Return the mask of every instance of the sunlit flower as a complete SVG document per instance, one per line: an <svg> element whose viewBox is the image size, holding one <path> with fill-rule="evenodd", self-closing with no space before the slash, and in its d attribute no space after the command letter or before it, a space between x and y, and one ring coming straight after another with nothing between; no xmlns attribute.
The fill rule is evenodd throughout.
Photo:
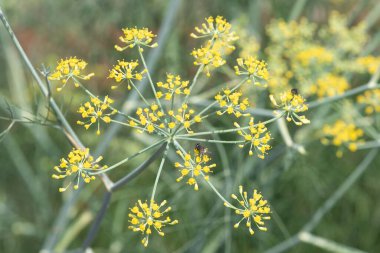
<svg viewBox="0 0 380 253"><path fill-rule="evenodd" d="M102 102L98 97L92 97L89 102L87 102L78 109L78 113L80 113L83 119L87 119L88 120L84 122L82 121L77 121L77 124L82 125L87 129L93 124L97 123L97 133L99 136L100 132L100 120L107 124L111 122L111 116L117 113L118 112L114 109L110 109L110 106L114 101L107 96L106 96Z"/></svg>
<svg viewBox="0 0 380 253"><path fill-rule="evenodd" d="M266 84L261 84L256 78L264 80L268 80L269 76L267 68L267 64L263 61L258 60L253 57L249 57L244 59L242 58L238 58L237 60L238 66L234 66L235 71L237 75L245 75L249 78L248 82L252 82L252 80L255 85L262 86L266 86Z"/></svg>
<svg viewBox="0 0 380 253"><path fill-rule="evenodd" d="M166 74L167 77L166 82L158 82L157 85L161 90L164 90L164 92L160 91L157 91L156 95L158 99L159 98L164 97L165 100L171 100L174 96L175 94L178 95L182 94L187 95L191 92L190 91L189 87L188 89L189 81L182 81L180 76L178 75L168 74L170 73Z"/></svg>
<svg viewBox="0 0 380 253"><path fill-rule="evenodd" d="M220 51L214 49L211 43L212 42L208 42L205 47L202 47L198 49L194 49L191 54L195 59L194 64L195 65L203 65L207 76L209 77L210 75L210 67L212 67L216 68L221 66L225 64L226 62L222 57Z"/></svg>
<svg viewBox="0 0 380 253"><path fill-rule="evenodd" d="M60 165L54 167L54 169L57 174L53 174L51 178L58 179L63 179L67 177L71 177L71 182L65 187L59 188L59 192L63 192L74 182L73 189L78 189L81 178L85 183L89 183L94 180L95 180L95 176L90 173L101 170L107 168L107 166L100 167L99 163L103 158L101 156L95 160L89 153L89 148L81 150L82 149L74 149L69 153L67 158L62 158L60 161Z"/></svg>
<svg viewBox="0 0 380 253"><path fill-rule="evenodd" d="M178 220L173 220L166 214L171 210L171 206L164 209L162 208L166 205L167 201L165 200L159 205L152 199L148 205L148 201L143 202L140 200L138 200L134 207L130 209L129 217L130 219L129 221L131 225L127 227L135 232L140 232L144 237L141 242L147 248L149 241L149 237L153 229L161 236L165 235L162 230L165 226L170 225L174 225L178 223Z"/></svg>
<svg viewBox="0 0 380 253"><path fill-rule="evenodd" d="M133 80L137 80L138 81L142 80L143 76L146 72L145 68L144 70L140 72L135 70L136 68L139 64L137 60L128 62L123 60L118 60L118 64L113 67L109 72L110 72L108 78L114 78L117 83L118 84L111 87L113 89L117 88L120 82L125 81L127 82L127 86L128 90L131 90L131 84L133 84Z"/></svg>
<svg viewBox="0 0 380 253"><path fill-rule="evenodd" d="M342 120L338 120L332 125L325 125L322 130L322 131L325 136L320 141L325 145L331 144L338 147L338 151L336 153L337 157L342 157L343 153L343 149L344 147L348 148L351 152L355 152L357 149L357 144L363 141L361 139L364 133L363 130L357 127L352 123L348 123Z"/></svg>
<svg viewBox="0 0 380 253"><path fill-rule="evenodd" d="M191 37L196 38L209 38L218 40L224 43L228 46L234 48L230 43L235 42L238 38L238 37L235 32L231 31L231 24L226 21L222 16L217 16L216 18L210 17L206 18L206 23L202 24L201 28L197 27L195 27L195 31L199 34L191 33Z"/></svg>
<svg viewBox="0 0 380 253"><path fill-rule="evenodd" d="M316 94L320 98L324 97L328 97L338 95L344 93L348 88L349 90L349 85L347 81L344 77L331 74L327 74L317 80L316 84L315 84L310 87L310 91L312 94Z"/></svg>
<svg viewBox="0 0 380 253"><path fill-rule="evenodd" d="M357 97L357 102L364 105L365 107L365 113L368 114L372 114L375 112L380 112L380 89L377 89L373 90L368 90L364 92L364 94Z"/></svg>
<svg viewBox="0 0 380 253"><path fill-rule="evenodd" d="M244 144L240 144L239 147L242 148L246 145L249 145L249 155L252 156L256 151L258 158L264 159L266 154L272 147L268 144L271 139L271 136L264 124L260 123L256 124L254 123L254 119L255 118L251 117L248 128L246 126L246 130L242 129L236 132L244 138ZM240 129L242 127L235 121L234 126Z"/></svg>
<svg viewBox="0 0 380 253"><path fill-rule="evenodd" d="M246 111L249 106L248 98L242 98L242 92L238 91L233 92L229 89L224 89L222 94L220 93L215 96L215 100L219 102L219 106L223 109L216 112L219 116L224 114L225 113L229 114L233 114L237 117L244 116L248 116L251 114L247 113L241 113L245 111Z"/></svg>
<svg viewBox="0 0 380 253"><path fill-rule="evenodd" d="M136 27L134 28L126 28L122 29L124 35L119 37L119 40L123 43L127 45L123 47L116 45L115 44L115 49L118 51L122 51L128 48L132 48L136 46L136 45L140 45L149 47L153 48L158 46L158 44L156 43L151 44L153 40L156 36L150 31L146 28L142 28L140 29Z"/></svg>
<svg viewBox="0 0 380 253"><path fill-rule="evenodd" d="M234 228L238 228L240 224L243 220L246 220L246 225L248 228L251 235L255 234L254 233L253 226L253 222L259 230L264 231L268 231L264 223L265 220L270 220L270 215L271 211L269 206L267 200L264 200L262 194L254 190L251 198L248 198L247 192L243 191L243 187L239 185L240 198L234 194L230 195L234 199L239 203L241 207L231 207L229 203L225 203L225 207L235 208L235 213L242 216L240 221L234 225Z"/></svg>
<svg viewBox="0 0 380 253"><path fill-rule="evenodd" d="M270 99L273 104L278 108L284 112L285 112L287 121L292 121L297 125L308 124L311 122L304 116L299 116L298 113L303 112L308 110L308 108L306 104L305 105L305 100L302 96L298 94L298 90L296 89L292 89L292 90L280 94L280 104L279 102L278 104L273 95L270 95ZM277 112L278 115L282 112Z"/></svg>
<svg viewBox="0 0 380 253"><path fill-rule="evenodd" d="M64 60L62 59L59 61L57 66L55 70L48 78L51 80L58 80L62 82L62 86L57 88L57 91L61 91L65 86L71 78L73 80L74 84L75 87L79 87L81 85L74 79L77 78L85 80L89 80L93 75L94 77L94 73L92 73L85 75L81 74L81 73L85 68L87 64L84 60L76 58L77 57L71 57L69 58Z"/></svg>
<svg viewBox="0 0 380 253"><path fill-rule="evenodd" d="M212 173L212 169L216 167L216 164L210 164L212 158L208 154L204 152L194 151L193 157L190 153L184 153L178 150L177 149L177 154L183 159L183 163L176 162L174 167L179 168L181 175L178 179L177 177L177 182L181 181L183 178L188 177L187 184L194 185L194 189L197 190L199 189L197 181L198 176L202 176L205 180L209 180L209 174Z"/></svg>

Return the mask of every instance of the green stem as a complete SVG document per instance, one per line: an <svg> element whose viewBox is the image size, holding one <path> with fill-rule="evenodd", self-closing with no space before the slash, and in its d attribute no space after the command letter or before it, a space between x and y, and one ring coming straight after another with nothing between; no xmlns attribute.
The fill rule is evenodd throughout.
<svg viewBox="0 0 380 253"><path fill-rule="evenodd" d="M156 193L157 187L161 174L163 167L164 164L167 157L168 150L169 148L170 142L168 142L165 149L160 165L157 173L155 181L152 192L151 198L151 202L153 201Z"/></svg>
<svg viewBox="0 0 380 253"><path fill-rule="evenodd" d="M126 158L111 166L104 170L93 172L88 173L91 175L95 175L104 173L109 171L127 162L131 159L132 159L149 150L157 146L167 140L165 139L163 139L143 149L129 157Z"/></svg>
<svg viewBox="0 0 380 253"><path fill-rule="evenodd" d="M159 99L157 97L157 93L153 82L149 71L143 55L141 51L143 51L142 50L139 44L137 44L138 48L138 50L140 57L145 69L146 69L148 78L155 97L157 103L161 109L162 111L163 109Z"/></svg>
<svg viewBox="0 0 380 253"><path fill-rule="evenodd" d="M177 139L179 137L188 137L204 135L215 134L225 133L234 132L241 130L245 130L250 128L252 126L247 126L245 127L236 128L232 129L218 130L202 132L194 133L191 134L177 135ZM258 124L263 124L265 125L272 122L277 120L281 118L284 114L283 113L278 116L266 121L258 123L253 125L253 127L260 125Z"/></svg>
<svg viewBox="0 0 380 253"><path fill-rule="evenodd" d="M180 140L184 140L195 141L211 143L216 143L233 144L237 144L246 142L244 140L240 141L231 141L217 140L209 139L195 138L183 137L179 137L174 139Z"/></svg>
<svg viewBox="0 0 380 253"><path fill-rule="evenodd" d="M140 97L149 108L150 105L142 94L134 84L131 80L130 82L131 84L136 91Z"/></svg>

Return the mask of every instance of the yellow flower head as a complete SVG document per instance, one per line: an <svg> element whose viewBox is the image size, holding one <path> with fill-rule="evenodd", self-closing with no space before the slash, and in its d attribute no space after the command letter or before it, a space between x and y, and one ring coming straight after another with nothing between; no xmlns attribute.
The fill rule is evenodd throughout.
<svg viewBox="0 0 380 253"><path fill-rule="evenodd" d="M301 51L296 55L296 60L300 62L304 67L309 66L312 64L324 64L333 62L334 58L333 54L325 48L320 46L313 46L309 48Z"/></svg>
<svg viewBox="0 0 380 253"><path fill-rule="evenodd" d="M137 27L133 28L126 28L122 29L124 35L119 37L119 40L123 43L127 45L123 47L116 45L115 44L115 49L118 51L123 51L128 48L132 48L136 46L136 45L140 45L149 47L153 48L158 46L158 44L156 43L151 44L156 35L154 34L146 28L139 29Z"/></svg>
<svg viewBox="0 0 380 253"><path fill-rule="evenodd" d="M49 80L59 80L62 82L62 86L57 88L57 91L61 91L64 86L68 83L68 81L72 79L74 82L75 87L79 87L80 86L79 82L77 82L76 78L82 79L85 80L89 80L93 75L94 77L94 73L92 73L85 75L81 74L81 73L85 68L87 64L84 60L80 59L78 59L75 57L71 57L69 58L64 60L62 59L59 61L55 71L50 75L48 76Z"/></svg>
<svg viewBox="0 0 380 253"><path fill-rule="evenodd" d="M135 70L136 68L139 64L137 60L128 62L123 60L118 60L118 64L113 67L109 72L110 72L108 78L114 79L118 83L110 88L114 89L118 87L119 83L126 80L127 82L127 86L128 90L131 90L131 83L133 86L133 80L137 80L138 81L142 80L143 76L146 72L145 68L144 70L140 72Z"/></svg>
<svg viewBox="0 0 380 253"><path fill-rule="evenodd" d="M264 159L266 154L272 147L268 144L271 139L271 136L264 124L260 123L254 125L254 119L255 118L251 117L248 128L247 126L242 129L238 123L234 123L235 127L241 128L237 133L244 138L245 143L238 146L242 149L245 145L249 145L249 155L252 156L256 151L258 158Z"/></svg>
<svg viewBox="0 0 380 253"><path fill-rule="evenodd" d="M268 80L269 76L267 68L267 64L263 61L258 60L253 57L249 57L244 59L242 58L238 58L237 60L238 66L234 67L236 75L245 75L249 77L248 83L253 81L254 84L258 86L262 86L266 87L266 84L261 84L256 78L266 81Z"/></svg>
<svg viewBox="0 0 380 253"><path fill-rule="evenodd" d="M54 167L54 169L57 174L53 174L51 178L58 179L63 179L67 177L71 177L72 179L71 181L75 181L74 184L73 189L78 189L81 178L85 183L89 183L95 179L95 175L91 175L91 172L98 171L107 168L107 166L100 167L99 162L103 159L101 156L95 160L89 153L89 148L81 150L82 149L74 149L69 153L67 158L62 158L60 161L60 165ZM71 182L65 187L59 188L59 192L64 192L71 184Z"/></svg>
<svg viewBox="0 0 380 253"><path fill-rule="evenodd" d="M196 38L209 38L222 41L223 42L227 44L231 43L235 41L239 38L236 34L235 32L231 31L231 24L226 21L222 16L217 16L216 18L212 17L205 18L206 22L201 25L201 28L197 27L195 27L195 31L199 34L191 33L190 35L191 37Z"/></svg>
<svg viewBox="0 0 380 253"><path fill-rule="evenodd" d="M178 75L176 76L172 74L168 73L167 76L166 82L158 82L157 85L160 89L164 91L165 92L159 91L157 92L156 96L159 98L164 97L165 100L172 100L174 97L174 95L178 95L182 94L187 95L191 92L190 91L189 87L188 89L189 81L182 81L180 76Z"/></svg>
<svg viewBox="0 0 380 253"><path fill-rule="evenodd" d="M194 189L197 190L199 189L197 181L197 177L202 176L205 180L209 180L209 174L212 173L212 169L217 166L214 164L210 164L211 158L207 153L203 152L194 151L193 157L190 153L184 153L178 150L177 149L177 154L183 159L183 163L176 162L174 167L179 168L181 175L178 179L177 177L177 182L181 181L184 177L188 177L187 184L194 185Z"/></svg>
<svg viewBox="0 0 380 253"><path fill-rule="evenodd" d="M269 206L267 200L264 200L262 194L255 189L253 192L252 197L248 199L247 192L243 191L243 187L239 185L240 198L234 194L230 196L237 201L241 205L235 209L235 213L242 216L240 221L234 225L234 228L238 228L240 224L243 220L246 220L246 225L248 228L251 235L255 234L254 233L253 226L252 222L256 225L259 230L264 231L268 231L264 223L265 220L271 220L269 215L271 211ZM229 203L225 203L225 206L232 208Z"/></svg>
<svg viewBox="0 0 380 253"><path fill-rule="evenodd" d="M154 133L161 134L166 130L165 134L178 127L181 126L186 129L188 133L192 133L190 126L193 122L198 123L202 121L201 116L192 117L195 112L193 109L189 109L188 105L184 103L178 109L174 110L169 110L165 112L159 109L159 106L154 103L149 107L143 108L137 108L136 114L139 120L133 119L130 120L130 126L139 126L142 132L146 131L150 134Z"/></svg>
<svg viewBox="0 0 380 253"><path fill-rule="evenodd" d="M164 209L162 208L166 205L167 201L165 200L159 205L153 200L150 201L150 205L146 200L144 203L139 199L133 208L130 208L129 219L130 217L129 223L131 224L128 228L136 232L141 232L141 234L145 235L142 240L142 244L146 247L148 246L149 236L154 229L160 236L164 236L163 228L168 225L174 225L178 223L178 220L173 220L166 214L171 210L171 206Z"/></svg>
<svg viewBox="0 0 380 253"><path fill-rule="evenodd" d="M220 93L215 96L215 100L219 103L219 106L223 109L218 111L217 110L217 115L222 115L226 113L229 114L234 114L237 118L241 116L247 116L251 115L249 113L245 113L243 114L242 112L246 111L250 105L249 106L248 98L242 98L242 92L240 91L235 91L233 92L229 89L224 89L222 94Z"/></svg>
<svg viewBox="0 0 380 253"><path fill-rule="evenodd" d="M316 84L311 86L310 90L312 94L316 94L319 98L326 97L328 97L338 95L344 93L348 88L349 90L349 85L346 79L343 77L332 74L327 74L317 80Z"/></svg>
<svg viewBox="0 0 380 253"><path fill-rule="evenodd" d="M360 57L356 60L356 64L357 64L366 71L370 74L374 74L380 66L380 57L376 57L369 55L371 56Z"/></svg>
<svg viewBox="0 0 380 253"><path fill-rule="evenodd" d="M204 69L208 78L210 75L210 67L216 68L221 66L225 64L226 62L222 57L220 51L219 51L215 49L210 41L207 42L205 46L198 49L194 49L191 54L195 59L194 64L195 65L205 65Z"/></svg>
<svg viewBox="0 0 380 253"><path fill-rule="evenodd" d="M357 99L358 103L363 104L365 107L365 113L369 115L374 113L375 112L380 112L380 89L376 89L374 90L369 90L365 91L363 95L358 96Z"/></svg>
<svg viewBox="0 0 380 253"><path fill-rule="evenodd" d="M114 109L110 109L110 106L114 101L107 96L106 96L102 102L98 97L92 97L89 102L87 102L83 105L79 107L78 111L81 115L83 119L87 119L88 120L84 122L82 121L77 121L78 126L79 125L83 125L86 129L87 130L93 124L97 123L97 133L99 136L100 132L100 120L101 120L107 124L111 122L111 116L117 113L118 112Z"/></svg>
<svg viewBox="0 0 380 253"><path fill-rule="evenodd" d="M298 113L303 112L308 110L308 108L306 104L305 103L305 99L299 94L297 89L293 89L286 92L280 94L280 104L279 102L278 104L273 95L270 95L270 99L274 106L278 108L283 111L286 115L286 118L288 122L292 121L297 125L308 124L311 122L304 116L299 116Z"/></svg>
<svg viewBox="0 0 380 253"><path fill-rule="evenodd" d="M352 123L347 123L342 120L338 120L332 125L325 125L322 130L325 137L322 138L321 141L325 146L331 144L340 148L338 150L336 153L337 157L342 157L343 153L343 149L344 147L348 148L351 152L355 152L357 149L357 144L363 141L360 139L364 133L362 129L358 128Z"/></svg>

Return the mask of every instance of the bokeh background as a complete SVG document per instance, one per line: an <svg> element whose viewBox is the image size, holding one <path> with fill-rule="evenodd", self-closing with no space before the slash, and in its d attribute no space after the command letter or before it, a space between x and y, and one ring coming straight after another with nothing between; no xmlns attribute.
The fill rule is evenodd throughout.
<svg viewBox="0 0 380 253"><path fill-rule="evenodd" d="M268 232L257 232L252 238L242 225L238 230L231 228L237 218L224 208L223 204L204 184L198 192L175 182L178 173L168 165L158 189L160 199L167 199L173 207L173 214L181 223L168 229L165 237L151 236L148 250L140 244L140 236L128 230L128 209L138 199L148 198L154 181L157 163L137 179L114 194L108 211L93 245L94 252L263 252L296 234L351 173L369 151L365 150L346 154L340 160L336 156L334 147L323 146L317 136L324 120L319 118L330 109L324 108L307 113L316 124L306 128L289 127L296 142L305 145L307 153L302 155L286 146L274 126L273 149L265 160L251 157L237 147L218 145L209 147L221 169L215 173L215 185L226 194L236 190L240 183L248 189L258 188L270 202L273 212ZM110 91L110 80L105 79L109 68L122 56L112 48L117 42L122 27L140 26L149 27L160 38L163 26L168 30L164 43L160 45L157 61L154 67L154 80L162 79L166 72L178 73L190 79L196 70L189 52L200 44L189 36L195 25L199 25L205 17L222 15L256 40L251 47L261 46L256 55L265 60L269 40L266 28L273 19L305 18L319 26L326 25L331 11L338 11L354 25L364 20L371 24L368 30L371 54L378 55L380 38L380 6L377 0L347 1L337 0L299 1L272 0L268 1L252 0L227 1L207 0L140 1L136 0L91 1L1 0L0 5L34 66L39 70L42 64L53 67L58 59L73 56L85 59L97 76L91 80L90 89L96 94L110 94L121 105L126 94L120 91ZM62 194L57 191L60 182L51 180L52 168L71 148L63 134L55 128L30 123L16 124L0 141L0 252L37 252L49 246L55 252L72 252L80 246L101 203L104 188L99 179L81 191L74 204L64 211L66 219L58 229L57 237L52 238L53 225L62 214L62 206L73 198L70 192ZM380 159L376 158L363 175L323 218L313 231L315 235L367 252L380 252L380 170ZM47 106L30 74L23 63L2 26L0 30L0 72L1 116L9 115L5 101L11 104L15 115L33 120L44 118ZM105 163L111 164L143 148L150 141L127 131L120 131L112 141L105 139L74 125L75 130L91 150L103 145ZM76 109L85 97L73 89L64 96L53 94L72 124L77 120ZM292 252L323 252L327 250L302 242L287 251ZM110 174L116 180L144 160L144 156ZM225 82L229 75L215 75L211 81L204 81L205 90L213 88L213 84ZM327 106L339 117L339 103ZM354 80L353 86L365 83L368 75ZM267 99L267 93L253 95L259 102ZM0 120L1 132L8 127L9 122ZM231 122L212 122L224 127ZM125 58L137 57L133 53L127 52ZM269 104L256 102L270 110Z"/></svg>

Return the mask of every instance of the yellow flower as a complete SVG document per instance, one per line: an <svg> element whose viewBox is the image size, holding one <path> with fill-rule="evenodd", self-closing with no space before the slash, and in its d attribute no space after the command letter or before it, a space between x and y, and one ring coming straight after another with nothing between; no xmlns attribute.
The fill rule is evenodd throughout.
<svg viewBox="0 0 380 253"><path fill-rule="evenodd" d="M142 240L142 244L146 247L148 246L149 236L154 229L160 236L164 236L163 228L168 225L174 225L178 223L178 220L172 220L167 214L171 209L171 207L167 207L166 209L162 210L162 208L166 205L167 201L165 200L159 205L153 200L150 201L150 205L146 200L144 203L139 199L133 208L130 208L129 219L130 217L129 223L131 224L128 228L136 232L141 232L142 235L145 235Z"/></svg>
<svg viewBox="0 0 380 253"><path fill-rule="evenodd" d="M93 124L97 123L97 133L99 136L100 132L100 120L101 120L107 124L111 122L111 116L117 113L118 112L114 109L107 113L106 110L110 109L110 105L114 102L107 95L102 102L98 97L92 97L89 102L87 102L78 109L78 113L80 113L83 119L89 119L85 122L81 121L77 121L78 126L79 125L83 125L87 130Z"/></svg>
<svg viewBox="0 0 380 253"><path fill-rule="evenodd" d="M231 207L229 203L225 203L226 207L234 208L236 214L243 216L240 221L234 225L234 228L238 228L240 224L243 220L246 220L246 225L248 228L251 235L255 234L254 233L253 226L252 222L256 225L259 230L263 231L267 231L264 222L266 220L271 220L269 215L271 211L266 199L264 201L262 194L255 189L253 192L252 197L248 199L247 192L243 191L243 187L239 186L240 197L237 197L234 193L230 196L239 203L241 207L235 208L236 207Z"/></svg>
<svg viewBox="0 0 380 253"><path fill-rule="evenodd" d="M226 21L222 16L217 16L216 18L209 16L211 17L205 18L206 22L202 24L201 28L197 27L195 27L195 31L199 34L191 33L190 35L191 37L196 38L209 38L213 39L218 40L224 43L228 46L234 48L233 46L228 44L236 41L239 37L234 33L236 32L231 31L231 24Z"/></svg>
<svg viewBox="0 0 380 253"><path fill-rule="evenodd" d="M269 77L268 71L267 69L267 65L264 61L260 61L256 59L253 57L249 57L244 59L242 58L238 58L237 60L238 66L234 67L236 75L245 75L249 77L248 83L253 81L254 84L258 86L262 86L266 87L266 84L262 84L258 81L255 79L258 78L267 81Z"/></svg>
<svg viewBox="0 0 380 253"><path fill-rule="evenodd" d="M287 121L292 121L297 125L308 124L311 122L304 116L299 116L298 113L303 112L308 110L308 108L306 104L305 103L305 99L299 94L297 89L292 89L287 92L281 93L280 96L280 104L279 102L278 104L273 95L270 95L270 99L273 104L278 108L284 111L285 112ZM276 113L279 114L279 112Z"/></svg>
<svg viewBox="0 0 380 253"><path fill-rule="evenodd" d="M356 61L356 62L359 66L360 67L364 68L369 74L374 74L380 66L380 57L368 56L364 56L366 57L359 57Z"/></svg>
<svg viewBox="0 0 380 253"><path fill-rule="evenodd" d="M139 72L135 70L136 68L139 64L137 60L128 62L123 60L118 60L118 64L113 67L109 72L110 72L108 78L115 79L115 80L118 84L111 87L113 89L117 88L119 83L126 80L127 82L127 87L129 91L131 88L131 84L133 84L133 80L137 80L138 81L142 80L143 76L146 72L145 68L143 71Z"/></svg>
<svg viewBox="0 0 380 253"><path fill-rule="evenodd" d="M210 41L207 42L209 43L206 43L205 47L201 47L200 49L194 49L191 54L195 59L194 64L195 65L202 65L205 67L204 69L208 78L210 75L210 67L212 67L216 68L221 66L225 64L226 62L222 57L220 51L219 51L215 49Z"/></svg>
<svg viewBox="0 0 380 253"><path fill-rule="evenodd" d="M249 106L248 98L240 98L242 97L242 93L241 91L237 91L231 92L231 90L229 89L224 89L222 94L220 93L215 96L215 100L219 102L219 106L224 109L222 110L217 111L217 115L222 115L226 113L229 114L233 114L237 117L244 116L249 116L250 114L248 113L242 114L242 112L246 111L250 105Z"/></svg>
<svg viewBox="0 0 380 253"><path fill-rule="evenodd" d="M62 158L60 161L60 165L53 167L57 174L53 174L51 178L58 179L63 179L67 177L71 177L72 179L70 183L65 187L59 188L59 192L63 192L71 185L72 181L75 181L73 189L78 189L80 180L81 178L85 183L89 183L95 179L95 175L91 175L91 172L102 170L107 168L107 166L100 167L99 162L103 159L101 156L95 160L89 153L89 149L87 148L82 150L80 149L74 149L69 153L67 158Z"/></svg>
<svg viewBox="0 0 380 253"><path fill-rule="evenodd" d="M357 149L357 144L363 141L360 139L364 133L362 129L358 128L352 123L347 123L342 120L338 120L332 125L325 125L322 130L322 131L325 136L320 141L325 145L331 144L340 148L338 150L336 153L337 157L342 157L343 153L342 149L345 147L349 149L351 152L355 152Z"/></svg>
<svg viewBox="0 0 380 253"><path fill-rule="evenodd" d="M311 93L316 95L321 98L326 96L328 97L338 95L344 93L348 88L349 90L349 85L346 79L343 77L331 74L327 74L317 80L316 84L312 85L310 89Z"/></svg>
<svg viewBox="0 0 380 253"><path fill-rule="evenodd" d="M209 164L211 161L211 157L207 153L194 151L193 157L190 153L184 153L178 150L175 152L183 159L183 163L176 162L174 167L179 168L181 175L178 179L177 177L177 182L181 181L184 177L188 177L187 184L194 185L194 189L197 190L199 189L197 181L197 177L202 176L205 180L209 180L209 174L212 173L212 169L216 167L216 164Z"/></svg>
<svg viewBox="0 0 380 253"><path fill-rule="evenodd" d="M333 54L330 51L323 47L319 46L313 46L309 48L301 51L296 55L296 60L300 62L303 66L309 66L312 64L322 64L329 63L333 62L334 58Z"/></svg>
<svg viewBox="0 0 380 253"><path fill-rule="evenodd" d="M63 87L67 84L70 79L74 80L74 83L75 87L79 87L80 85L75 79L75 78L79 78L85 80L89 80L93 75L94 77L94 73L92 73L85 75L81 74L81 73L85 68L87 64L84 60L80 59L78 59L75 57L71 57L69 58L64 60L62 59L59 61L54 73L48 76L49 80L59 80L62 82L62 86L57 88L57 91L61 91Z"/></svg>
<svg viewBox="0 0 380 253"><path fill-rule="evenodd" d="M155 133L162 134L162 130L167 130L166 134L175 128L181 125L186 129L188 133L192 133L190 126L193 122L199 123L202 120L198 117L191 117L196 112L192 109L189 109L187 104L183 104L176 110L169 110L165 112L159 109L158 105L153 103L150 107L142 108L141 107L137 109L136 114L139 120L131 120L129 125L139 125L146 131L150 134Z"/></svg>
<svg viewBox="0 0 380 253"><path fill-rule="evenodd" d="M373 114L375 112L380 112L380 89L377 89L373 90L369 90L365 91L363 95L358 96L357 99L358 103L363 104L365 107L365 113L369 115L369 114Z"/></svg>
<svg viewBox="0 0 380 253"><path fill-rule="evenodd" d="M159 98L164 97L165 100L169 100L173 99L174 95L178 95L182 94L187 95L191 92L190 91L188 87L189 83L189 81L182 81L180 76L178 75L176 76L172 74L168 73L167 76L166 82L158 82L157 85L160 89L165 90L164 94L162 91L158 91L156 95Z"/></svg>
<svg viewBox="0 0 380 253"><path fill-rule="evenodd" d="M266 154L271 148L272 147L268 144L271 139L271 136L264 124L263 124L259 122L258 124L254 124L254 119L255 118L251 117L247 131L243 129L242 129L236 132L245 139L245 143L238 146L241 148L248 144L250 146L249 151L249 155L252 156L255 150L255 153L256 151L258 157L262 159L264 159ZM234 124L236 128L241 128L239 124L235 122Z"/></svg>
<svg viewBox="0 0 380 253"><path fill-rule="evenodd" d="M153 48L158 46L157 42L152 44L151 45L153 38L157 37L153 33L146 28L139 29L136 27L134 28L126 28L122 29L124 35L119 37L119 40L123 43L127 45L123 47L116 45L115 44L115 49L118 51L123 51L128 48L132 48L137 45L140 45L149 47Z"/></svg>

